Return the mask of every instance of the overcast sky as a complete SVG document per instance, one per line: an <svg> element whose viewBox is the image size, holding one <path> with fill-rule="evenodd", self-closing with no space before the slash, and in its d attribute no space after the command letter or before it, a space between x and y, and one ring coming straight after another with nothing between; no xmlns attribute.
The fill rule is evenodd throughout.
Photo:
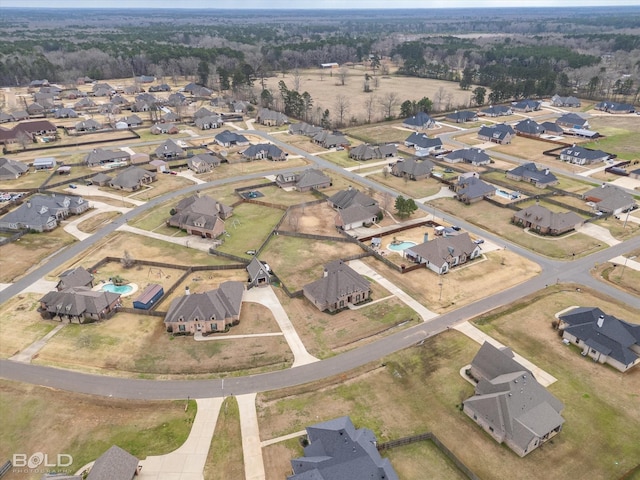
<svg viewBox="0 0 640 480"><path fill-rule="evenodd" d="M129 0L124 2L120 0L103 0L99 2L94 2L83 0L58 0L54 2L50 0L0 0L0 7L77 8L199 8L270 9L311 9L354 8L370 9L385 8L428 8L509 7L573 7L622 5L627 6L640 6L640 0L345 0L318 0L314 1L300 0L232 0L226 2L211 0Z"/></svg>

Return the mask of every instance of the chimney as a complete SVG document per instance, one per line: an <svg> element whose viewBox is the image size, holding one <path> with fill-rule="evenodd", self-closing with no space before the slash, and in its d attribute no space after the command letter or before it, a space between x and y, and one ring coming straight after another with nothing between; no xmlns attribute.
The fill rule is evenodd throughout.
<svg viewBox="0 0 640 480"><path fill-rule="evenodd" d="M546 168L544 173L545 175L549 175L550 171L548 168Z"/></svg>
<svg viewBox="0 0 640 480"><path fill-rule="evenodd" d="M348 187L348 191L351 191L352 190L352 186L350 184Z"/></svg>
<svg viewBox="0 0 640 480"><path fill-rule="evenodd" d="M428 236L429 236L428 232L426 233L424 233L424 237L423 239L424 243L427 243L428 241Z"/></svg>
<svg viewBox="0 0 640 480"><path fill-rule="evenodd" d="M185 295L190 295L190 291L189 286L186 286L185 289Z"/></svg>
<svg viewBox="0 0 640 480"><path fill-rule="evenodd" d="M602 328L602 327L604 323L604 316L602 315L600 315L597 321L597 324L598 328Z"/></svg>

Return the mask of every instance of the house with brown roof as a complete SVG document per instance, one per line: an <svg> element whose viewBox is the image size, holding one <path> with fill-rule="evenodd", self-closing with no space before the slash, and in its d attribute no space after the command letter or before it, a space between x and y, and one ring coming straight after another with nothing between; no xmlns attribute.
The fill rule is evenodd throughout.
<svg viewBox="0 0 640 480"><path fill-rule="evenodd" d="M539 170L534 162L528 162L520 165L506 172L506 177L513 180L527 182L533 184L539 188L544 188L548 186L552 186L558 184L558 178L547 168Z"/></svg>
<svg viewBox="0 0 640 480"><path fill-rule="evenodd" d="M197 332L208 333L223 332L240 321L241 306L245 288L243 282L233 281L228 281L220 284L219 288L202 293L188 293L172 301L164 319L167 332L175 334L193 334Z"/></svg>
<svg viewBox="0 0 640 480"><path fill-rule="evenodd" d="M233 212L233 208L221 203L209 196L193 195L182 200L174 207L175 213L168 221L168 226L179 228L190 234L199 236L203 238L218 238L225 230L224 220L230 217Z"/></svg>
<svg viewBox="0 0 640 480"><path fill-rule="evenodd" d="M41 298L39 310L43 318L56 320L64 322L81 324L110 318L116 311L120 303L120 294L99 290L93 290L87 287L71 287L61 291L51 291Z"/></svg>
<svg viewBox="0 0 640 480"><path fill-rule="evenodd" d="M505 347L500 349L485 341L472 361L468 374L476 381L475 395L463 401L463 411L499 443L504 443L519 456L523 457L549 440L561 431L564 420L561 414L564 408L564 404L540 385L531 372L516 361L512 351Z"/></svg>
<svg viewBox="0 0 640 480"><path fill-rule="evenodd" d="M7 144L19 142L21 137L25 138L29 141L35 141L38 136L57 137L57 131L56 126L47 120L36 120L38 121L21 122L10 129L0 127L0 144Z"/></svg>
<svg viewBox="0 0 640 480"><path fill-rule="evenodd" d="M209 172L220 165L221 159L217 156L210 153L202 153L189 157L187 160L187 167L196 173L204 173Z"/></svg>
<svg viewBox="0 0 640 480"><path fill-rule="evenodd" d="M543 235L560 235L573 230L584 223L584 218L573 212L554 212L540 205L532 205L515 213L512 218L512 222L516 225L532 230Z"/></svg>
<svg viewBox="0 0 640 480"><path fill-rule="evenodd" d="M453 236L439 236L432 240L408 248L403 251L405 258L415 263L423 264L429 269L441 275L447 273L450 269L463 264L480 256L481 252L480 246L474 243L467 232Z"/></svg>
<svg viewBox="0 0 640 480"><path fill-rule="evenodd" d="M316 306L321 311L327 310L331 312L347 307L346 305L362 303L370 298L371 289L368 281L345 263L341 260L337 260L325 265L322 278L304 286L303 289L304 296Z"/></svg>
<svg viewBox="0 0 640 480"><path fill-rule="evenodd" d="M274 111L267 108L261 108L257 114L256 119L261 125L270 126L280 126L290 122L287 116L280 112Z"/></svg>

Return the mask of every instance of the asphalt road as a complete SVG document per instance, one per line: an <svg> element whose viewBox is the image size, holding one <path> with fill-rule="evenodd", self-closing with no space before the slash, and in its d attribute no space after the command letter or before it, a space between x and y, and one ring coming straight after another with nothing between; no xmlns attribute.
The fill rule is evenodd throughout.
<svg viewBox="0 0 640 480"><path fill-rule="evenodd" d="M359 366L380 361L387 355L419 343L423 339L441 332L454 325L500 306L508 304L556 283L573 283L591 287L626 303L633 308L640 309L640 298L621 291L592 277L588 272L595 264L605 262L614 257L640 247L640 235L618 245L572 261L559 261L540 256L474 226L442 212L435 212L439 217L492 240L539 264L542 270L541 274L525 282L437 317L430 321L396 333L372 343L321 361L290 369L251 376L209 380L152 380L130 379L89 374L4 360L0 360L0 377L7 379L72 391L110 397L140 399L160 399L207 398L267 391L302 384L345 373ZM205 184L190 186L154 199L131 211L89 238L65 249L0 293L1 304L56 268L79 255L86 249L112 232L123 223L175 196L215 186L265 176L263 172L230 179L223 179ZM347 171L328 161L281 142L278 138L258 131L246 131L252 134L260 135L296 154L303 156L320 167L351 177L360 183L397 196L398 192ZM419 205L424 211L433 212L431 207ZM295 171L301 169L278 170L278 172Z"/></svg>

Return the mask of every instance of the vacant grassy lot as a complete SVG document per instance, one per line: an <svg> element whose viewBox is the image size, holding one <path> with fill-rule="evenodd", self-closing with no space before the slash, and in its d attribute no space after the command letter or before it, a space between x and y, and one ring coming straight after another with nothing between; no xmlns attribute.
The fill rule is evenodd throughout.
<svg viewBox="0 0 640 480"><path fill-rule="evenodd" d="M235 161L229 156L229 163L224 163L209 173L199 174L198 177L207 182L222 178L226 178L260 172L271 172L275 170L302 167L309 164L304 158L292 158L285 161L279 161L259 160L248 162L244 159L239 159ZM252 182L256 183L256 179Z"/></svg>
<svg viewBox="0 0 640 480"><path fill-rule="evenodd" d="M373 144L394 143L403 144L406 139L411 135L412 131L401 126L403 121L399 121L383 122L372 125L364 125L345 129L344 132L351 137L360 140L361 142Z"/></svg>
<svg viewBox="0 0 640 480"><path fill-rule="evenodd" d="M16 189L21 189L38 188L48 179L52 172L45 170L40 170L36 171L31 168L27 173L14 180L4 180L0 181L0 189L8 191Z"/></svg>
<svg viewBox="0 0 640 480"><path fill-rule="evenodd" d="M18 240L0 247L0 282L5 283L14 282L33 268L35 268L48 257L56 253L65 247L75 242L76 238L65 232L60 226L53 231L44 233L30 233L25 235Z"/></svg>
<svg viewBox="0 0 640 480"><path fill-rule="evenodd" d="M536 480L542 470L549 479L561 479L583 475L606 479L616 479L637 464L640 457L640 445L635 441L640 423L640 411L635 406L640 395L639 370L623 375L585 359L563 344L549 325L554 313L565 306L602 304L606 312L637 317L639 312L622 311L608 300L570 288L565 292L548 292L506 309L504 313L495 315L481 327L556 377L558 381L549 390L565 403L564 417L566 421L563 431L548 444L521 458L488 436L457 408L461 401L472 394L473 389L459 374L459 369L471 361L480 346L454 330L426 340L422 346L410 348L350 373L313 384L259 395L258 403L261 437L267 439L301 430L306 426L342 415L349 415L356 426L371 428L381 442L411 434L432 431L480 478ZM422 474L410 476L423 465L427 445L415 444L415 450L392 458L397 472L407 472L409 478L426 478ZM278 444L278 455L289 459L299 455L299 450L293 442ZM434 478L451 478L444 473ZM288 472L280 469L281 476Z"/></svg>
<svg viewBox="0 0 640 480"><path fill-rule="evenodd" d="M235 397L228 397L224 401L220 411L204 470L204 480L223 480L244 478L244 471L242 441L238 403Z"/></svg>
<svg viewBox="0 0 640 480"><path fill-rule="evenodd" d="M401 193L406 197L417 199L433 195L437 193L444 184L442 184L436 179L429 177L430 178L415 181L394 176L390 174L377 173L366 177L387 186Z"/></svg>
<svg viewBox="0 0 640 480"><path fill-rule="evenodd" d="M589 118L590 129L597 131L606 137L600 138L593 142L583 145L589 148L598 149L610 153L615 154L622 160L638 160L637 136L640 131L640 117L636 116L630 116L618 117L614 115L604 115Z"/></svg>
<svg viewBox="0 0 640 480"><path fill-rule="evenodd" d="M327 153L317 154L324 159L328 160L335 164L344 168L353 167L364 165L363 162L357 161L350 158L347 150L340 151L332 151Z"/></svg>
<svg viewBox="0 0 640 480"><path fill-rule="evenodd" d="M283 336L246 338L225 340L225 339L198 342L191 336L172 336L166 332L161 318L130 314L120 312L106 322L81 325L73 324L67 325L41 350L35 363L50 365L67 368L128 376L146 376L162 378L178 375L191 375L210 376L218 374L240 373L244 374L289 367L293 357ZM255 318L260 322L270 321L265 312L248 309L242 311L240 322L252 325ZM263 333L259 330L251 333ZM233 329L228 334L234 334Z"/></svg>
<svg viewBox="0 0 640 480"><path fill-rule="evenodd" d="M157 174L157 181L143 187L138 191L131 193L118 190L107 187L101 187L99 188L117 195L122 193L126 197L141 201L146 201L163 195L169 192L183 188L194 184L191 180L187 178L179 176L162 174Z"/></svg>
<svg viewBox="0 0 640 480"><path fill-rule="evenodd" d="M93 233L102 227L112 222L112 220L116 218L121 215L119 212L109 211L111 212L102 212L95 215L81 222L76 227L81 231L85 233Z"/></svg>
<svg viewBox="0 0 640 480"><path fill-rule="evenodd" d="M41 320L40 315L36 312L39 305L40 294L21 294L12 298L3 304L0 313L0 356L7 358L17 353L45 335L56 326L58 322Z"/></svg>
<svg viewBox="0 0 640 480"><path fill-rule="evenodd" d="M522 228L511 224L510 221L514 213L512 210L500 208L481 201L471 205L464 205L455 200L446 198L434 200L432 203L442 210L447 211L533 251L554 258L570 258L573 254L580 256L592 253L597 250L603 248L598 240L580 233L572 233L559 237L547 237L525 232Z"/></svg>
<svg viewBox="0 0 640 480"><path fill-rule="evenodd" d="M150 455L166 454L178 448L187 439L197 409L195 401L189 401L189 409L185 413L185 401L153 401L119 400L72 393L0 380L0 416L3 420L3 427L0 434L0 450L8 460L13 452L22 452L29 455L36 451L48 454L50 459L55 459L57 454L64 453L73 456L73 463L69 468L73 473L89 462L94 460L115 444L126 450L138 458L143 459ZM43 474L8 473L4 480L39 480Z"/></svg>
<svg viewBox="0 0 640 480"><path fill-rule="evenodd" d="M463 480L468 479L455 465L432 441L425 441L395 448L384 452L384 457L389 459L399 477L403 479L446 480Z"/></svg>

